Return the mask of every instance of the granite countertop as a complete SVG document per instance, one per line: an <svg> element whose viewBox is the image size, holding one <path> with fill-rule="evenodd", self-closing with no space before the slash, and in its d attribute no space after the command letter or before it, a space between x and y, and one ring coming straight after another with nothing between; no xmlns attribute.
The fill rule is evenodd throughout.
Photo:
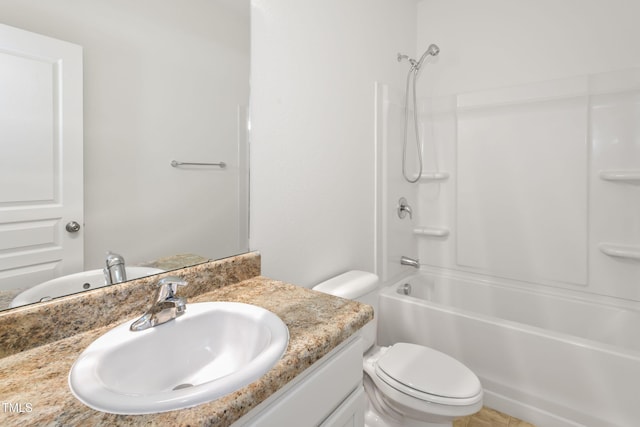
<svg viewBox="0 0 640 427"><path fill-rule="evenodd" d="M164 257L143 263L137 264L140 266L156 268L162 269L166 271L174 270L206 262L208 261L208 259L199 255L188 253L177 254Z"/></svg>
<svg viewBox="0 0 640 427"><path fill-rule="evenodd" d="M132 265L135 266L150 267L170 271L184 268L207 262L210 260L197 254L186 253L182 254L179 254L167 256L150 261ZM9 309L12 301L16 296L25 290L25 288L18 288L14 289L0 290L0 310Z"/></svg>
<svg viewBox="0 0 640 427"><path fill-rule="evenodd" d="M5 357L0 360L0 424L4 426L13 425L48 425L71 426L83 425L128 426L151 425L194 426L200 425L226 426L231 424L290 381L349 337L373 318L373 309L369 306L263 277L257 276L189 298L189 303L212 301L232 301L249 303L266 308L279 316L288 325L290 336L289 346L282 359L265 375L250 385L217 400L191 408L158 414L129 416L109 414L90 409L75 399L68 387L67 376L74 361L89 344L121 321L86 331ZM7 404L12 405L13 410L8 410Z"/></svg>

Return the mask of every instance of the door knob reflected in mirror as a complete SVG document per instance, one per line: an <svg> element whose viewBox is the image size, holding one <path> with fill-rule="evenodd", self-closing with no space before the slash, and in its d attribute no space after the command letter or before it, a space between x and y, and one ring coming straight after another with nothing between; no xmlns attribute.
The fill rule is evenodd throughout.
<svg viewBox="0 0 640 427"><path fill-rule="evenodd" d="M75 233L79 231L81 227L79 223L75 221L70 221L72 222L67 223L65 229L70 233Z"/></svg>

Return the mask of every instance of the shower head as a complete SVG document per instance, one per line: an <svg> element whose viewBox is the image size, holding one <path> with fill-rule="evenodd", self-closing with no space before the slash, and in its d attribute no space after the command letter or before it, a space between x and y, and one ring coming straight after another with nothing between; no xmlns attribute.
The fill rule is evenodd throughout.
<svg viewBox="0 0 640 427"><path fill-rule="evenodd" d="M411 65L413 65L415 69L420 69L424 60L429 56L436 56L439 54L440 50L438 46L434 44L431 44L427 49L419 60L413 64Z"/></svg>

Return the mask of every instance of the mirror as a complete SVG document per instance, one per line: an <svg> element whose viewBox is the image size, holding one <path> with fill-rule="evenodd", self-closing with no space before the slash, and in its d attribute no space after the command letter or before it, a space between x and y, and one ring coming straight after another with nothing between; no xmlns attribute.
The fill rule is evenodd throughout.
<svg viewBox="0 0 640 427"><path fill-rule="evenodd" d="M104 268L107 251L123 255L127 266L147 266L177 254L185 254L186 264L168 264L177 268L201 261L233 255L248 251L248 182L247 113L249 94L249 0L197 0L186 5L174 0L51 0L1 0L0 5L0 23L81 46L83 59L83 217L78 234L84 241L80 268L63 274ZM12 286L10 278L19 276L22 270L41 271L33 285L55 278L50 274L61 273L54 262L0 270L0 308L6 308L13 297L28 286ZM201 163L225 163L225 167L194 165L171 166L172 161ZM11 150L9 143L0 140L0 150ZM0 229L3 210L9 206L0 200ZM27 248L23 251L37 252L38 248Z"/></svg>

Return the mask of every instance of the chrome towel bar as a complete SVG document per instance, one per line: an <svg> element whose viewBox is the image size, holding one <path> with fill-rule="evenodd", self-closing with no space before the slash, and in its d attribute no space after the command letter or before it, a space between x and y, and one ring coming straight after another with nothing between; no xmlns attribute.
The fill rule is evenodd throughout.
<svg viewBox="0 0 640 427"><path fill-rule="evenodd" d="M226 167L226 163L224 162L214 163L210 163L188 162L181 162L174 160L171 161L171 165L172 167L187 166L217 166L221 168L225 168Z"/></svg>

